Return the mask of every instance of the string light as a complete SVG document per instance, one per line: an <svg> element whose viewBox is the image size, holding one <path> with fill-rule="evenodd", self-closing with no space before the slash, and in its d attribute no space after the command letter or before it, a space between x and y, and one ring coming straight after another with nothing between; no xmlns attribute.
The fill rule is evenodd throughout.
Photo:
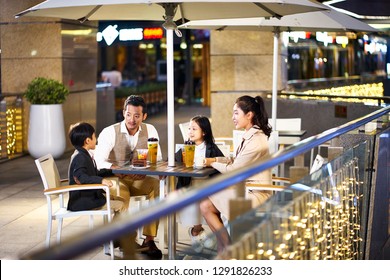
<svg viewBox="0 0 390 280"><path fill-rule="evenodd" d="M379 102L374 99L370 99L370 97L384 97L384 86L382 82L378 83L366 84L358 84L349 86L335 87L323 89L315 90L308 90L303 92L304 94L313 95L313 96L286 95L281 94L281 97L292 99L297 98L307 100L324 100L326 101L330 99L329 95L338 96L340 97L331 97L332 101L339 102L350 102L370 104L376 104ZM342 98L345 96L366 97L362 99L356 98Z"/></svg>
<svg viewBox="0 0 390 280"><path fill-rule="evenodd" d="M358 162L355 157L335 172L312 187L322 191L322 197L312 192L308 192L299 197L289 201L288 208L284 207L282 211L286 211L289 215L271 214L250 232L239 238L238 242L227 248L224 253L218 256L219 259L282 260L340 260L361 259L362 255L361 221L359 212L361 199ZM340 203L326 203L331 200L337 201Z"/></svg>
<svg viewBox="0 0 390 280"><path fill-rule="evenodd" d="M17 155L22 153L23 149L22 139L23 135L22 103L21 98L10 97L6 97L1 101L0 112L0 139L1 143L0 148L0 158L11 158Z"/></svg>

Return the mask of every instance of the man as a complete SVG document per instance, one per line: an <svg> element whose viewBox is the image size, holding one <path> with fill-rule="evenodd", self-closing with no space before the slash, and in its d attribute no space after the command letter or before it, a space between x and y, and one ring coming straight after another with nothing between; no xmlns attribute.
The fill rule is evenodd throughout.
<svg viewBox="0 0 390 280"><path fill-rule="evenodd" d="M131 95L125 100L123 112L124 120L120 122L105 128L99 135L98 142L95 153L95 160L99 169L106 168L116 169L130 163L135 153L136 149L147 149L147 142L148 138L155 138L159 139L157 131L154 126L142 122L147 118L146 107L146 103L142 97L135 95ZM147 195L149 200L153 200L155 197L159 197L159 180L153 177L142 175L124 175L119 176L120 196L125 200L125 206L129 206L130 196ZM157 234L158 225L157 221L143 227L143 233L145 237L142 247L142 253L146 254L153 259L161 259L162 255L161 251L155 245L154 238ZM158 151L157 160L162 160L161 150L159 146Z"/></svg>

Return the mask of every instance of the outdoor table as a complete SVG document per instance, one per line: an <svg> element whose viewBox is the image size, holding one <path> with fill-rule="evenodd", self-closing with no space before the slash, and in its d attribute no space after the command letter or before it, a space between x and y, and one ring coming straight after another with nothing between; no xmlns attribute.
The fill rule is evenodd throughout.
<svg viewBox="0 0 390 280"><path fill-rule="evenodd" d="M114 174L128 174L148 175L167 176L168 180L167 183L167 187L168 193L175 191L175 177L205 177L218 172L213 167L207 167L200 169L189 168L185 167L182 163L176 163L176 166L168 166L168 162L163 162L158 162L155 164L150 164L150 166L146 168L134 168L130 166L125 166L118 169L114 169L112 170ZM175 259L176 245L176 227L175 214L173 214L168 216L168 258L171 260Z"/></svg>

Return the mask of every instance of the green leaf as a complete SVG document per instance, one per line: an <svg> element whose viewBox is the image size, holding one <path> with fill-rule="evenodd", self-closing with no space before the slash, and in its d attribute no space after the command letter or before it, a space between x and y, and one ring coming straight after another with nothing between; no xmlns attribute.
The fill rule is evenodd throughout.
<svg viewBox="0 0 390 280"><path fill-rule="evenodd" d="M42 77L36 77L28 84L27 89L24 94L25 98L32 104L61 104L65 101L68 94L69 94L69 90L60 82L56 80Z"/></svg>

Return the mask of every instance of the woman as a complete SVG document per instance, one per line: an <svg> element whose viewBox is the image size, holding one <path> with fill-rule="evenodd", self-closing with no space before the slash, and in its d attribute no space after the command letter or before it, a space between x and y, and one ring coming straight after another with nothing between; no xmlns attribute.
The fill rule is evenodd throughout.
<svg viewBox="0 0 390 280"><path fill-rule="evenodd" d="M269 155L268 139L272 130L268 122L268 116L265 108L263 99L259 96L254 98L249 96L242 96L237 99L233 109L233 114L232 119L236 129L244 129L245 133L243 134L241 144L236 151L236 155L233 159L221 157L211 157L205 159L205 166L211 166L220 172L225 173L248 165ZM201 212L207 223L212 231L217 234L218 246L218 251L221 252L230 242L230 238L222 222L222 215L229 220L229 200L236 198L236 190L232 187L211 196L200 203ZM270 197L271 191L258 191L244 189L245 197L252 200L252 207L258 206ZM272 180L271 170L266 170L247 179L262 184L271 184Z"/></svg>
<svg viewBox="0 0 390 280"><path fill-rule="evenodd" d="M214 138L212 132L211 125L208 118L204 116L195 116L190 121L188 133L189 140L195 143L195 158L199 157L203 158L210 157L218 157L223 156L223 154L214 142ZM212 248L216 242L212 239L207 239L205 231L201 223L201 217L198 205L193 205L196 207L190 206L185 208L180 213L180 220L183 225L191 226L188 231L190 237L195 251L199 253L203 250L203 247ZM177 189L197 184L195 183L196 179L189 177L178 177ZM180 149L175 156L177 162L182 162L182 153Z"/></svg>

